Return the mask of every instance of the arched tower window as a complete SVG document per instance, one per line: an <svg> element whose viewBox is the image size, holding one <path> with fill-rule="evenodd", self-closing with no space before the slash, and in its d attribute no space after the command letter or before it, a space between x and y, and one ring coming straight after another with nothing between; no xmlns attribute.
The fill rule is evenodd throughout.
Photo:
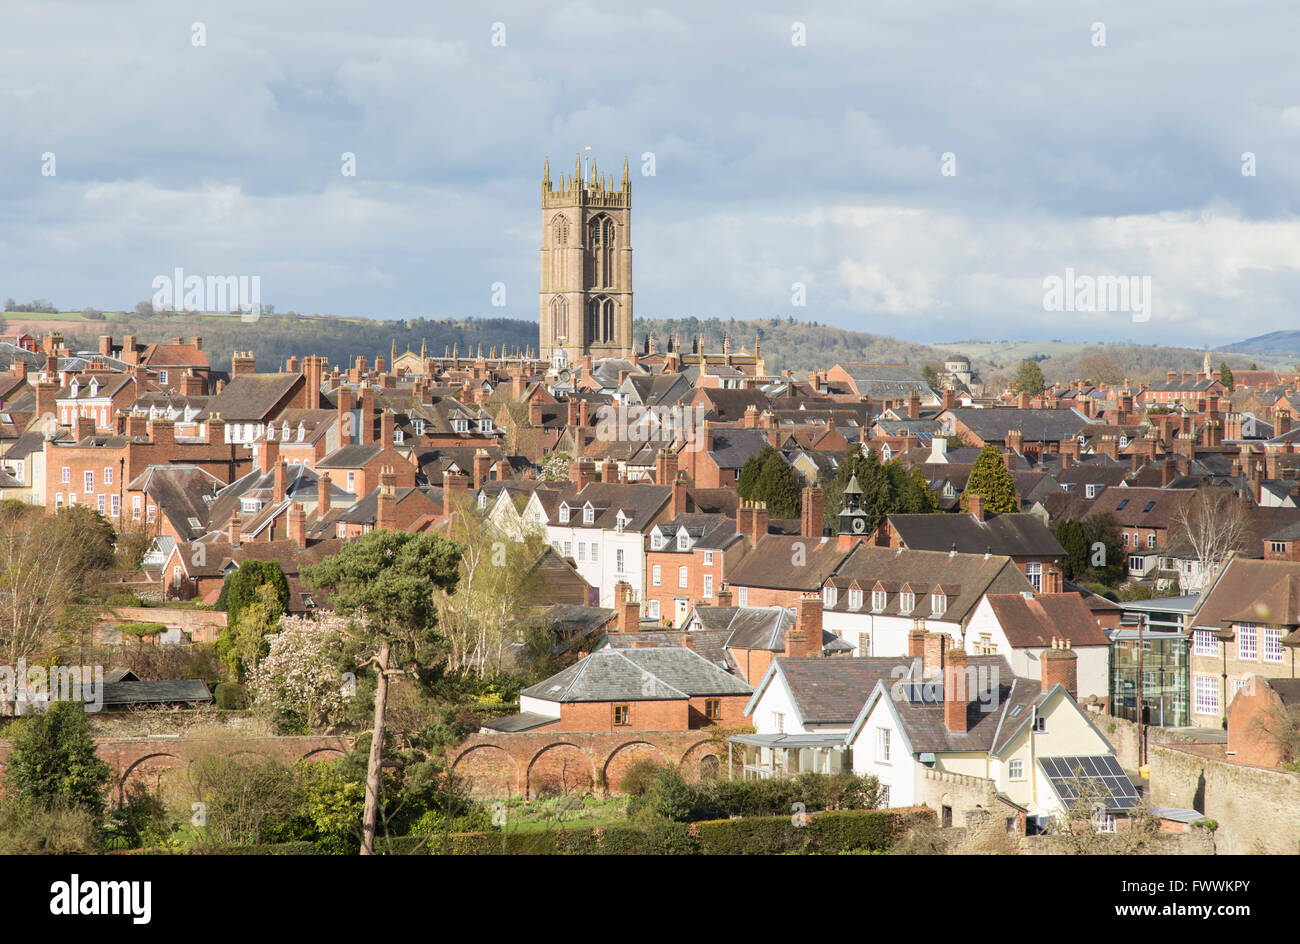
<svg viewBox="0 0 1300 944"><path fill-rule="evenodd" d="M613 299L605 298L602 303L602 341L611 342L615 340L614 325L614 317L615 305Z"/></svg>
<svg viewBox="0 0 1300 944"><path fill-rule="evenodd" d="M587 320L587 333L589 342L610 343L615 340L615 318L616 306L613 300L605 296L600 296L591 299L588 303Z"/></svg>
<svg viewBox="0 0 1300 944"><path fill-rule="evenodd" d="M552 223L553 235L553 245L558 247L567 246L569 230L569 223L566 217L557 214L553 219Z"/></svg>
<svg viewBox="0 0 1300 944"><path fill-rule="evenodd" d="M566 299L561 296L556 296L551 299L550 306L550 314L553 338L558 340L567 337L568 304Z"/></svg>
<svg viewBox="0 0 1300 944"><path fill-rule="evenodd" d="M612 286L613 270L613 252L615 240L615 228L613 220L604 214L600 214L589 221L587 228L587 247L590 266L591 284L595 286Z"/></svg>

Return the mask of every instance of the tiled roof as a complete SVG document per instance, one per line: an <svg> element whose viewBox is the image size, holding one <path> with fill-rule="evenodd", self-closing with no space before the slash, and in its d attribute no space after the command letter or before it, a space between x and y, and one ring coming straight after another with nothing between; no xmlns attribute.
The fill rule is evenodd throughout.
<svg viewBox="0 0 1300 944"><path fill-rule="evenodd" d="M521 694L548 701L565 702L589 702L655 700L677 700L710 695L742 695L752 693L752 688L742 680L718 667L691 649L657 647L642 649L600 649L549 679L523 690Z"/></svg>

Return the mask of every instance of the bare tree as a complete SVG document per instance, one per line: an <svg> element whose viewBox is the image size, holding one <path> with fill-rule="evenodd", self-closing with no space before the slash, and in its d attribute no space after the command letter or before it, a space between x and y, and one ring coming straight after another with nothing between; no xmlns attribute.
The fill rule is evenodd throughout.
<svg viewBox="0 0 1300 944"><path fill-rule="evenodd" d="M1198 565L1198 574L1192 579L1197 585L1183 589L1199 590L1224 566L1231 553L1244 547L1249 536L1250 522L1242 502L1231 489L1203 485L1173 516L1170 548L1172 552L1189 555Z"/></svg>

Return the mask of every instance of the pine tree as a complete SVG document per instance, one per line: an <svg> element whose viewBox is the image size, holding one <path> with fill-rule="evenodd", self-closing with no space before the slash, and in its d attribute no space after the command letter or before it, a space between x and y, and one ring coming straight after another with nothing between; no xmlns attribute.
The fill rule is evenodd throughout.
<svg viewBox="0 0 1300 944"><path fill-rule="evenodd" d="M962 509L967 510L967 497L973 493L983 496L986 513L1012 513L1020 511L1016 495L1014 482L997 447L990 445L983 448L973 465L962 500Z"/></svg>
<svg viewBox="0 0 1300 944"><path fill-rule="evenodd" d="M1229 393L1233 392L1234 388L1234 379L1231 371L1225 361L1220 364L1220 380Z"/></svg>
<svg viewBox="0 0 1300 944"><path fill-rule="evenodd" d="M1017 393L1027 393L1031 396L1041 396L1045 390L1045 380L1041 369L1037 362L1031 358L1025 358L1018 367L1013 382L1013 391Z"/></svg>
<svg viewBox="0 0 1300 944"><path fill-rule="evenodd" d="M768 448L764 450L761 468L754 489L754 497L758 500L765 501L770 515L776 518L793 518L800 514L801 493L793 470L776 449Z"/></svg>

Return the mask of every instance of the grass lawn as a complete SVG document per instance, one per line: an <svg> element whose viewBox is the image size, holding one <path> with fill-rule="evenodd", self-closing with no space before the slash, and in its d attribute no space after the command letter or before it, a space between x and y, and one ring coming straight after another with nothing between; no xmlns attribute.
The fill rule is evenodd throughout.
<svg viewBox="0 0 1300 944"><path fill-rule="evenodd" d="M627 797L600 798L593 795L583 797L569 796L546 799L523 800L518 797L505 802L506 824L505 829L509 832L544 831L561 827L569 828L590 827L626 822Z"/></svg>

